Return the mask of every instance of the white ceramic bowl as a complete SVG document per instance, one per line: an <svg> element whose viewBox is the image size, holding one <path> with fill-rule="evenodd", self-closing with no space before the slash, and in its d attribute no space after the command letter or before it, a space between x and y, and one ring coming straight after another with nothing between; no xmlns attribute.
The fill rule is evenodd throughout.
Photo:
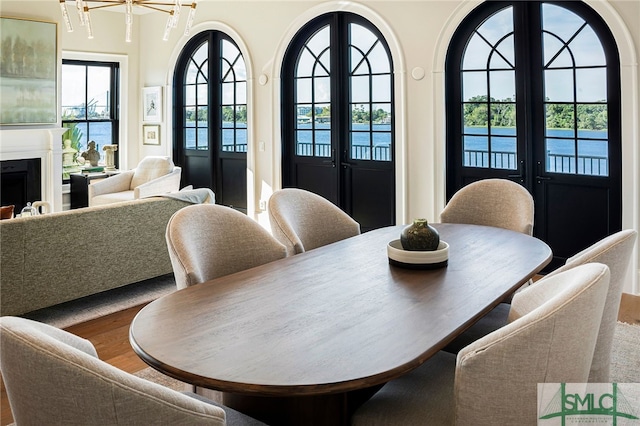
<svg viewBox="0 0 640 426"><path fill-rule="evenodd" d="M404 250L399 239L388 242L387 251L390 264L398 266L416 269L432 269L447 266L448 260L448 251L449 245L445 241L441 240L437 249L433 251L416 251Z"/></svg>

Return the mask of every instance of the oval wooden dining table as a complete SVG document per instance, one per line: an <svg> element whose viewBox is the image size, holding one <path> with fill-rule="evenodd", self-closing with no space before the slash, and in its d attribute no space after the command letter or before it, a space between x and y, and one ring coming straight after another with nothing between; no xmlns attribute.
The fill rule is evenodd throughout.
<svg viewBox="0 0 640 426"><path fill-rule="evenodd" d="M273 425L348 425L351 412L386 382L412 370L431 357L542 269L551 260L552 252L545 243L533 237L500 228L460 224L432 224L449 246L448 266L432 270L413 270L390 265L385 247L391 240L398 239L403 226L394 226L375 230L300 254L190 287L162 297L145 306L134 319L130 328L130 341L135 352L148 364L162 373L193 385L223 392L225 404Z"/></svg>

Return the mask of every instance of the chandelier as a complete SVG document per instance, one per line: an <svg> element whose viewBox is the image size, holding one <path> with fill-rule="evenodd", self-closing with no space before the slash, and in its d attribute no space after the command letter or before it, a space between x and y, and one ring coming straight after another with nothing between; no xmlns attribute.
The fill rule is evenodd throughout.
<svg viewBox="0 0 640 426"><path fill-rule="evenodd" d="M91 21L90 10L107 8L117 6L124 6L125 12L125 42L131 42L131 36L133 20L133 7L135 6L149 9L169 14L164 32L163 40L168 40L171 29L177 27L179 20L182 7L189 7L189 12L185 28L184 35L189 35L190 30L194 19L196 8L196 0L183 3L183 0L166 1L166 2L147 0L59 0L63 19L68 32L72 32L73 28L67 7L67 2L75 3L75 8L77 12L80 25L86 27L88 38L93 38L93 33Z"/></svg>

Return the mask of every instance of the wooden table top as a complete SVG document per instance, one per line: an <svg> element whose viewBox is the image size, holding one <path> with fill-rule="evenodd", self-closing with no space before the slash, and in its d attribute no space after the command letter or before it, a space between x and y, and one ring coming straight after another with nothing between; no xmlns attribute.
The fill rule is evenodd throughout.
<svg viewBox="0 0 640 426"><path fill-rule="evenodd" d="M138 313L130 328L130 341L137 354L147 363L161 372L188 383L216 390L260 396L290 396L317 395L356 390L384 383L420 365L539 271L550 261L552 254L548 246L538 239L500 228L455 224L433 224L450 247L448 267L434 270L411 270L389 265L386 250L387 242L398 238L403 225L379 229L323 247L178 291L152 302Z"/></svg>

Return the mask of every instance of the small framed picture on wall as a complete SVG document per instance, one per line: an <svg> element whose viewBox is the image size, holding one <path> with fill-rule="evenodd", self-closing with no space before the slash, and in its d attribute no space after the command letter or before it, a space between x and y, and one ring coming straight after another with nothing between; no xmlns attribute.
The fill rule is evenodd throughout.
<svg viewBox="0 0 640 426"><path fill-rule="evenodd" d="M143 121L159 123L162 121L162 87L158 86L156 87L147 87L143 88Z"/></svg>
<svg viewBox="0 0 640 426"><path fill-rule="evenodd" d="M160 145L160 125L143 125L143 145Z"/></svg>

